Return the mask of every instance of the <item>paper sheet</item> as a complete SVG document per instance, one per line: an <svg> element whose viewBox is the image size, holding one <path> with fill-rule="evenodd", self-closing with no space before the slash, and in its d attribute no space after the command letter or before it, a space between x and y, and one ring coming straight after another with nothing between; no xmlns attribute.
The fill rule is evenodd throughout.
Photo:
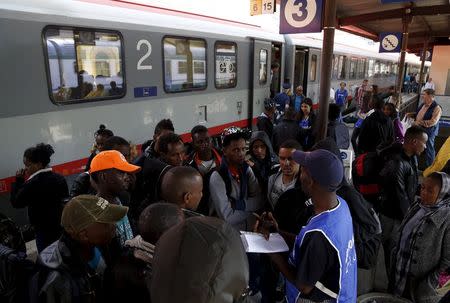
<svg viewBox="0 0 450 303"><path fill-rule="evenodd" d="M246 251L252 253L273 253L290 251L286 243L282 237L279 233L271 233L268 241L262 235L258 233L246 232L241 231L241 239L243 244Z"/></svg>

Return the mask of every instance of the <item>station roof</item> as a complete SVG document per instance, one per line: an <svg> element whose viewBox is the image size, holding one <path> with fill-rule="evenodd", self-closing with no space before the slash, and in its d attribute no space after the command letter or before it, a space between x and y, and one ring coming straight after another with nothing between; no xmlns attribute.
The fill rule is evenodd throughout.
<svg viewBox="0 0 450 303"><path fill-rule="evenodd" d="M423 45L426 39L429 39L429 49L436 45L450 45L450 0L437 0L405 1L397 0L396 3L381 3L381 0L337 0L337 28L345 31L378 41L378 35L382 32L403 32L403 19L412 18L411 22L409 26L409 35L407 51L411 53L418 53L423 49Z"/></svg>

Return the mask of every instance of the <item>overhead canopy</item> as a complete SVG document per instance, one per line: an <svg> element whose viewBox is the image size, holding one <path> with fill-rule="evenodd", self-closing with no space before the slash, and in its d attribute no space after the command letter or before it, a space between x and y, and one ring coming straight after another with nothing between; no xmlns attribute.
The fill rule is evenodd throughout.
<svg viewBox="0 0 450 303"><path fill-rule="evenodd" d="M450 44L450 7L449 0L425 0L410 2L391 3L385 4L381 3L381 0L339 0L337 3L337 28L342 30L378 41L378 35L382 32L403 32L403 19L413 18L409 26L409 35L407 51L411 53L419 53L423 48L424 41L428 39L429 43L427 48L431 48L435 45L446 45Z"/></svg>

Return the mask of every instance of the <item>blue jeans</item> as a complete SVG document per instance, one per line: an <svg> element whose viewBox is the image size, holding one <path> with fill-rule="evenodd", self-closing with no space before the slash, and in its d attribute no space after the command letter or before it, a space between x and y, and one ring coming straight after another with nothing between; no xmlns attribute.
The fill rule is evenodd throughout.
<svg viewBox="0 0 450 303"><path fill-rule="evenodd" d="M435 147L434 149L435 134L433 133L427 132L428 134L428 139L426 143L426 148L425 152L426 160L426 165L427 167L431 166L434 161L435 157Z"/></svg>

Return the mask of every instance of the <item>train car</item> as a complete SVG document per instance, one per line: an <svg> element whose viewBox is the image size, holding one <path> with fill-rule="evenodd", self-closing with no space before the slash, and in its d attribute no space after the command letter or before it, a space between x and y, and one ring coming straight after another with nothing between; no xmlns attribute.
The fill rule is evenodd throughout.
<svg viewBox="0 0 450 303"><path fill-rule="evenodd" d="M163 118L170 118L175 124L176 131L188 140L191 127L203 123L215 135L228 125L246 126L262 112L263 99L270 94L272 46L282 48L284 37L276 33L270 33L253 24L209 18L200 18L195 15L150 10L121 7L76 1L52 1L20 0L13 3L0 3L0 61L3 71L0 75L2 90L0 120L2 148L0 170L0 192L8 192L16 170L22 166L22 153L28 147L40 142L47 142L56 149L51 163L56 171L69 175L81 172L93 140L93 135L99 124L105 124L117 134L139 145L153 136L154 125Z"/></svg>
<svg viewBox="0 0 450 303"><path fill-rule="evenodd" d="M0 178L0 211L10 213L8 195L16 170L22 166L22 153L28 147L40 142L50 143L56 152L52 159L53 169L69 177L83 170L98 124L105 124L118 135L140 144L152 137L154 127L160 119L169 118L174 121L176 130L186 140L190 140L189 131L194 125L203 124L216 136L228 125L250 126L263 109L263 100L270 95L270 90L279 91L283 81L288 78L293 86L303 84L308 95L317 103L320 74L321 38L278 35L276 25L270 30L261 25L115 1L99 1L18 0L0 4L0 63L3 70L0 74L2 93L0 100L0 139L4 145L1 151ZM343 42L335 50L332 87L345 78L351 84L357 84L363 77L382 75L393 72L394 59L379 58L372 50L369 57L363 47L357 48ZM280 68L275 75L271 69L272 63L278 63ZM271 18L272 25L278 23L275 16Z"/></svg>

